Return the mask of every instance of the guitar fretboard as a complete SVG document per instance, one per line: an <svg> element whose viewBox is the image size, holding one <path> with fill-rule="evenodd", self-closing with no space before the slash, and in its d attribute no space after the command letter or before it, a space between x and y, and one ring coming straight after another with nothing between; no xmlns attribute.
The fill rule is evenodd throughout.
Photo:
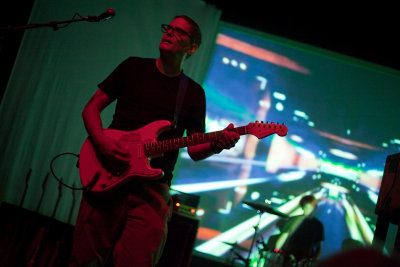
<svg viewBox="0 0 400 267"><path fill-rule="evenodd" d="M206 133L201 133L184 137L175 138L171 139L148 143L144 145L144 149L146 156L161 154L168 151L175 150L180 148L192 146L210 142L216 140L223 130L214 132ZM232 130L236 132L240 135L245 135L248 133L247 126L240 126L242 127L237 127Z"/></svg>

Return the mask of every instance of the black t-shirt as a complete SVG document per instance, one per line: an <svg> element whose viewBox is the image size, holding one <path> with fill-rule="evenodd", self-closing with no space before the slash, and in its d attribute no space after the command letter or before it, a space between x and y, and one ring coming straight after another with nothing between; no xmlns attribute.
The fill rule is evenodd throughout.
<svg viewBox="0 0 400 267"><path fill-rule="evenodd" d="M168 77L159 72L154 59L133 57L130 57L124 61L102 82L98 86L103 91L113 100L117 100L116 107L112 122L109 128L127 131L132 131L140 128L151 122L159 120L164 120L173 121L176 108L177 97L183 73L176 77ZM188 133L205 131L205 96L204 91L201 86L187 76L187 87L179 115L177 128L170 131L164 132L159 136L159 140L183 136L185 129ZM172 178L172 172L178 156L178 150L165 153L163 157L154 159L150 162L153 168L161 168L164 172L164 176L163 180L170 182Z"/></svg>
<svg viewBox="0 0 400 267"><path fill-rule="evenodd" d="M323 225L318 219L313 217L314 218L306 218L299 226L294 233L292 233L283 247L283 251L288 254L293 254L297 260L312 258L315 254L316 245L320 242L324 240L324 230Z"/></svg>

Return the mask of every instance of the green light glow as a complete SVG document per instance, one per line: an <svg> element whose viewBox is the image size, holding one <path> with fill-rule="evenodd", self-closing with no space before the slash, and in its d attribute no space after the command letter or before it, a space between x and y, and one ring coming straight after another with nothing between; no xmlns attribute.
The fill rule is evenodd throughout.
<svg viewBox="0 0 400 267"><path fill-rule="evenodd" d="M348 201L347 199L343 199L342 203L344 207L346 212L346 216L345 218L348 229L350 233L351 238L358 241L363 242L363 238L357 226L356 217L356 215L352 207Z"/></svg>
<svg viewBox="0 0 400 267"><path fill-rule="evenodd" d="M359 173L361 172L360 170L344 166L344 165L340 164L336 164L332 162L325 160L320 160L320 171L326 173L341 177L353 181L357 181Z"/></svg>
<svg viewBox="0 0 400 267"><path fill-rule="evenodd" d="M173 184L172 189L180 191L187 193L195 193L208 191L217 190L228 188L232 188L238 186L256 184L265 182L268 179L264 178L253 178L251 179L233 180L223 181L219 181L203 183L197 183L178 185L174 185Z"/></svg>
<svg viewBox="0 0 400 267"><path fill-rule="evenodd" d="M219 107L225 110L228 110L233 113L236 114L241 117L244 121L251 120L252 120L253 116L253 115L249 113L247 108L243 106L237 104L227 96L220 94L219 91L214 88L210 86L205 85L204 88L207 98L207 102L214 103L218 103Z"/></svg>
<svg viewBox="0 0 400 267"><path fill-rule="evenodd" d="M295 110L294 113L296 116L301 117L307 120L309 119L309 116L304 112L299 110Z"/></svg>

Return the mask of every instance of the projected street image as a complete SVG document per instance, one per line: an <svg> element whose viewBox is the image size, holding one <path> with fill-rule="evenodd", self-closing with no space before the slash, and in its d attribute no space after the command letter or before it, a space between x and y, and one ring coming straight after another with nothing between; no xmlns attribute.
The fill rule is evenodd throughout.
<svg viewBox="0 0 400 267"><path fill-rule="evenodd" d="M400 125L397 121L400 115L400 109L397 103L400 77L373 66L313 48L253 32L249 33L232 25L225 25L217 37L215 52L204 87L207 98L207 132L221 130L231 123L238 127L255 121L286 125L289 133L284 137L274 134L261 139L251 135L243 135L234 148L199 162L192 162L188 157L186 151L182 151L175 172L172 189L200 196L200 202L196 212L200 221L195 250L204 253L224 258L249 257L256 261L262 256L258 255L258 246L274 246L274 239L280 232L280 226L287 218L260 210L242 202L261 203L287 216L299 214L298 202L303 195L313 194L319 201L315 216L324 224L325 237L321 259L338 251L350 241L368 245L372 241L376 220L374 212L384 168L386 157L400 151Z"/></svg>

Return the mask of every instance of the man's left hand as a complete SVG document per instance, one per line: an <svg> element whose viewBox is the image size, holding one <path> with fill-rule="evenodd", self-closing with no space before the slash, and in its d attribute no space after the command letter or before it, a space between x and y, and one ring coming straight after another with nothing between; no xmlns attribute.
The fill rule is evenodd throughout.
<svg viewBox="0 0 400 267"><path fill-rule="evenodd" d="M211 145L214 153L219 153L224 149L229 149L235 146L235 145L238 141L240 137L238 133L234 131L234 126L231 122L222 132L217 140L213 141Z"/></svg>

